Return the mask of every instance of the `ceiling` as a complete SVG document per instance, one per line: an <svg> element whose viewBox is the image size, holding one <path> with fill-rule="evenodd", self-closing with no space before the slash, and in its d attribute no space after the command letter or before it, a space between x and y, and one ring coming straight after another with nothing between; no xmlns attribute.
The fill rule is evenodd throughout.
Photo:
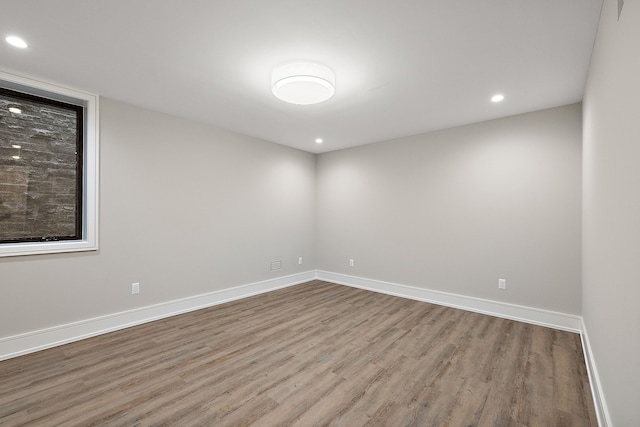
<svg viewBox="0 0 640 427"><path fill-rule="evenodd" d="M86 91L314 153L319 153L562 105L581 101L601 7L603 0L463 0L451 1L411 0L237 0L2 0L0 19L0 69ZM284 62L301 59L328 64L336 73L336 95L322 104L303 106L287 104L273 97L270 88L270 71ZM7 35L19 35L31 45L22 51L3 42ZM491 95L502 93L506 99L497 105L490 101ZM324 138L324 144L315 144L315 138Z"/></svg>

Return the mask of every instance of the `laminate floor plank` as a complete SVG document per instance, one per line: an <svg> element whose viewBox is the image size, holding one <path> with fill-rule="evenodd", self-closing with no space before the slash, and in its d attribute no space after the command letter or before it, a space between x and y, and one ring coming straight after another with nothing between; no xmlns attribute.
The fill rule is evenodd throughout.
<svg viewBox="0 0 640 427"><path fill-rule="evenodd" d="M162 425L199 426L509 426L520 427L597 426L579 335L315 280L311 282L161 320L0 362L0 426L155 426Z"/></svg>

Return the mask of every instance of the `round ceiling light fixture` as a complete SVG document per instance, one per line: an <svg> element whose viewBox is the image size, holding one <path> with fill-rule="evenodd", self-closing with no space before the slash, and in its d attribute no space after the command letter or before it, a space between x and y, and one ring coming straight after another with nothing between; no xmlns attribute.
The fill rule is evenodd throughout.
<svg viewBox="0 0 640 427"><path fill-rule="evenodd" d="M23 49L28 47L28 45L25 40L17 36L9 36L5 38L5 41L15 47L21 48Z"/></svg>
<svg viewBox="0 0 640 427"><path fill-rule="evenodd" d="M279 99L286 102L299 105L307 105L316 104L327 100L333 96L335 92L335 74L331 69L323 65L311 62L290 62L282 65L274 69L272 73L272 92Z"/></svg>

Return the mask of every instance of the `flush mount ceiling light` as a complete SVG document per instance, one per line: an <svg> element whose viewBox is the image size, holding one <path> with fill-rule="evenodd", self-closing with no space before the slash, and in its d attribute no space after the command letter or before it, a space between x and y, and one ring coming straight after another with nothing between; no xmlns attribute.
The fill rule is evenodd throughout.
<svg viewBox="0 0 640 427"><path fill-rule="evenodd" d="M22 48L27 48L28 44L21 38L16 36L9 36L5 38L6 42L10 44L15 47Z"/></svg>
<svg viewBox="0 0 640 427"><path fill-rule="evenodd" d="M335 92L335 75L331 69L323 65L310 62L292 62L280 66L274 69L272 73L272 92L279 99L286 102L299 105L307 105L319 103L327 100L333 96Z"/></svg>
<svg viewBox="0 0 640 427"><path fill-rule="evenodd" d="M500 94L495 94L491 99L492 102L496 103L500 102L504 100L504 95Z"/></svg>

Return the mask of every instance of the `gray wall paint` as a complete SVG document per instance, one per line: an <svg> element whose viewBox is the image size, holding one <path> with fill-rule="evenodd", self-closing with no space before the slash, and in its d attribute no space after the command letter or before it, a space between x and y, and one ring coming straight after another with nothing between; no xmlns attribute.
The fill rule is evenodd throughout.
<svg viewBox="0 0 640 427"><path fill-rule="evenodd" d="M361 277L580 315L581 246L581 106L576 104L567 106L319 155L317 163L318 195L317 253L319 269ZM498 278L507 279L507 291L497 290ZM353 269L347 265L350 258L356 260Z"/></svg>
<svg viewBox="0 0 640 427"><path fill-rule="evenodd" d="M615 0L605 0L585 91L583 110L584 115L583 298L583 317L613 425L622 427L639 425L640 415L638 385L640 378L640 279L640 58L638 47L640 39L640 3L626 1L618 22L617 17L617 4Z"/></svg>
<svg viewBox="0 0 640 427"><path fill-rule="evenodd" d="M314 267L315 155L101 98L101 147L100 252L1 258L0 337L43 328L309 270ZM268 269L271 260L283 260L283 269L274 273ZM131 282L141 282L141 294L131 296ZM305 264L297 266L298 256L304 257Z"/></svg>

